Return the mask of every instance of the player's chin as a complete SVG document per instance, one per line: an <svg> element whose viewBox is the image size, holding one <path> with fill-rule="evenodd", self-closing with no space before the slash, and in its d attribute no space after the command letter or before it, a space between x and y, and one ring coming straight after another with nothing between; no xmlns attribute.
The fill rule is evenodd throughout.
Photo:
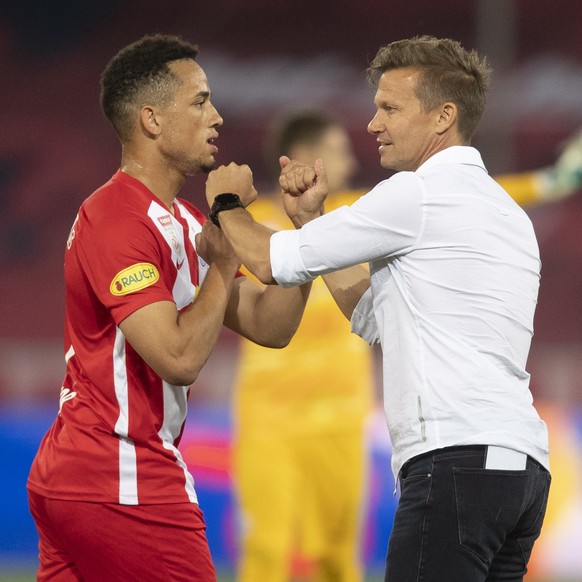
<svg viewBox="0 0 582 582"><path fill-rule="evenodd" d="M216 162L212 162L214 163L210 163L202 165L200 169L202 173L208 173L212 171L215 167L216 166Z"/></svg>
<svg viewBox="0 0 582 582"><path fill-rule="evenodd" d="M208 173L216 167L217 163L214 157L210 156L208 159L199 160L197 166L198 172L203 173Z"/></svg>

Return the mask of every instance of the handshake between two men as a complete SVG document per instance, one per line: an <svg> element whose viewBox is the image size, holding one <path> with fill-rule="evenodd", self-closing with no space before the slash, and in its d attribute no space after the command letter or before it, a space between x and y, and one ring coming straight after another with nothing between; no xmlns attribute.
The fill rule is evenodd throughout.
<svg viewBox="0 0 582 582"><path fill-rule="evenodd" d="M206 196L210 209L210 216L197 240L197 249L201 257L210 263L215 259L216 253L232 252L262 282L268 284L275 283L271 270L269 240L274 231L263 225L256 222L249 213L243 210L257 198L258 194L253 184L253 176L250 167L232 162L226 166L221 166L209 173L206 183ZM323 205L328 193L327 178L323 162L320 158L311 166L282 156L280 159L281 173L279 180L285 211L295 227L300 228L306 223L324 214Z"/></svg>

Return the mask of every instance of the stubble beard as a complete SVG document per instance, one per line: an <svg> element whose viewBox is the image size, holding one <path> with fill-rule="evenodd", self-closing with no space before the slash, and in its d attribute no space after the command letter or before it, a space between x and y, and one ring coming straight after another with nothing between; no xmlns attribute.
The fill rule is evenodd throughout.
<svg viewBox="0 0 582 582"><path fill-rule="evenodd" d="M190 167L186 174L191 176L201 174L207 174L215 168L216 164L216 160L206 160L199 158L189 165Z"/></svg>
<svg viewBox="0 0 582 582"><path fill-rule="evenodd" d="M213 162L202 163L200 166L200 171L201 173L205 173L207 174L214 169L216 165L216 161L211 161Z"/></svg>

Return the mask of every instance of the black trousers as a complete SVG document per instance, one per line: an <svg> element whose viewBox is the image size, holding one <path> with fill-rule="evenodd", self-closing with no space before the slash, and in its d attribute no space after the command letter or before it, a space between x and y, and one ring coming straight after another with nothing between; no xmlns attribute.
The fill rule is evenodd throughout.
<svg viewBox="0 0 582 582"><path fill-rule="evenodd" d="M488 447L476 445L440 449L414 458L405 463L400 473L401 494L388 547L385 582L521 582L527 570L527 565L535 540L539 537L545 513L551 479L549 472L529 456L524 461L525 469L485 469Z"/></svg>

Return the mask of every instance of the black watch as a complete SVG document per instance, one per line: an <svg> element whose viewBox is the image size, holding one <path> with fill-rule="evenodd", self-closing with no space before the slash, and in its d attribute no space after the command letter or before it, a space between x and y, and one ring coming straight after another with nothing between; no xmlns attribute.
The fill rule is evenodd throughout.
<svg viewBox="0 0 582 582"><path fill-rule="evenodd" d="M233 193L223 193L216 196L215 198L209 214L209 218L214 224L220 228L220 224L218 220L218 215L221 211L228 210L235 208L244 208L244 206L238 195Z"/></svg>

